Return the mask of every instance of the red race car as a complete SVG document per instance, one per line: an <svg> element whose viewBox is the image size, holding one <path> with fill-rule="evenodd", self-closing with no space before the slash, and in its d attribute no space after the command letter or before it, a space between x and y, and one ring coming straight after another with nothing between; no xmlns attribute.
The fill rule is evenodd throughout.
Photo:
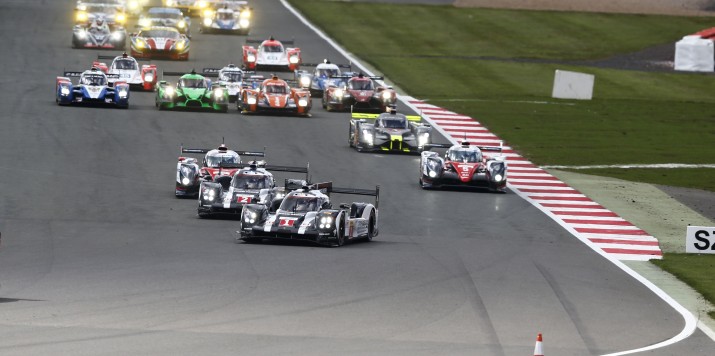
<svg viewBox="0 0 715 356"><path fill-rule="evenodd" d="M255 89L249 86L245 87L242 91L240 100L237 101L238 110L242 113L251 113L264 112L285 113L297 115L307 116L312 106L311 98L309 89L295 88L291 88L286 81L275 76L270 79L266 79Z"/></svg>
<svg viewBox="0 0 715 356"><path fill-rule="evenodd" d="M291 47L284 47L284 45L294 45L294 41L279 41L271 37L267 40L261 40L247 39L245 43L260 43L258 48L248 45L243 45L243 64L247 70L286 71L292 72L298 69L302 61L300 49Z"/></svg>
<svg viewBox="0 0 715 356"><path fill-rule="evenodd" d="M389 86L384 86L377 83L376 80L382 80L382 77L366 76L361 73L354 76L347 76L332 77L330 82L323 95L323 107L329 111L343 111L350 110L356 112L384 112L392 105L396 102L397 96L395 91Z"/></svg>
<svg viewBox="0 0 715 356"><path fill-rule="evenodd" d="M165 27L155 26L143 29L138 33L130 35L131 49L131 56L138 58L185 60L189 60L190 40L185 34L181 34L176 28L170 27Z"/></svg>

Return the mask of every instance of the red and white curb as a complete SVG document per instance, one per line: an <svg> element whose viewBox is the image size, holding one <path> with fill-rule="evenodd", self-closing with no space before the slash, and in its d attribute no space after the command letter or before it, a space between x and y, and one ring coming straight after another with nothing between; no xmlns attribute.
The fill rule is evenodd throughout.
<svg viewBox="0 0 715 356"><path fill-rule="evenodd" d="M645 260L662 258L662 252L659 247L658 240L641 229L600 205L578 191L529 161L506 145L502 152L506 157L508 169L508 187L526 197L550 213L549 215L563 225L570 227L571 231L590 241L594 245L618 260ZM502 140L469 116L462 115L413 98L403 98L406 103L418 112L440 132L455 144L465 139L473 144L484 146L499 146Z"/></svg>

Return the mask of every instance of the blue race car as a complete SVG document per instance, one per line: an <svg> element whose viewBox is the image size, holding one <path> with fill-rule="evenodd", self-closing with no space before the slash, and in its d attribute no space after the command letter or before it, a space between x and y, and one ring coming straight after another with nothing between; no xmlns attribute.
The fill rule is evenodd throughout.
<svg viewBox="0 0 715 356"><path fill-rule="evenodd" d="M128 109L129 103L129 86L126 82L116 81L110 87L109 78L115 79L119 79L119 76L115 74L106 74L94 66L92 69L82 72L65 72L63 77L56 77L56 102L60 105L85 104L86 105L111 105L120 108ZM70 77L79 77L79 82L75 85L72 84Z"/></svg>
<svg viewBox="0 0 715 356"><path fill-rule="evenodd" d="M338 77L353 74L350 72L341 72L341 68L351 70L351 65L339 64L335 64L325 59L323 63L316 64L306 63L302 63L300 67L315 67L315 69L312 73L306 70L296 70L294 73L295 79L302 89L310 89L312 96L322 96L324 91L328 87L331 77Z"/></svg>

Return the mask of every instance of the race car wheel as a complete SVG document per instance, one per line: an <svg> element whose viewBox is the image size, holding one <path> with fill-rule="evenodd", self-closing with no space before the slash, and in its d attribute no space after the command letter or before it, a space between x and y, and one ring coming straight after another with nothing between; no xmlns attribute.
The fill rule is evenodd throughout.
<svg viewBox="0 0 715 356"><path fill-rule="evenodd" d="M348 139L349 147L355 147L353 140L353 135L351 130L349 129L348 135Z"/></svg>
<svg viewBox="0 0 715 356"><path fill-rule="evenodd" d="M419 184L422 189L426 190L430 189L429 188L424 182L421 177L419 180Z"/></svg>
<svg viewBox="0 0 715 356"><path fill-rule="evenodd" d="M344 232L344 227L342 222L341 221L339 225L336 229L337 238L336 240L335 247L339 247L343 245L345 241Z"/></svg>
<svg viewBox="0 0 715 356"><path fill-rule="evenodd" d="M374 212L375 211L371 212L368 224L368 231L366 239L368 241L372 241L373 237L374 237L375 227L375 217Z"/></svg>

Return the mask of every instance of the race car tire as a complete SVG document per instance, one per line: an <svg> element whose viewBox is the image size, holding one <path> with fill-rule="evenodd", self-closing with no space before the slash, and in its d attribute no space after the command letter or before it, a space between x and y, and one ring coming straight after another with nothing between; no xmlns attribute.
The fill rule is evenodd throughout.
<svg viewBox="0 0 715 356"><path fill-rule="evenodd" d="M351 134L351 130L349 129L348 135L348 139L349 147L355 147L354 142L353 144L353 139Z"/></svg>
<svg viewBox="0 0 715 356"><path fill-rule="evenodd" d="M425 190L429 190L429 187L426 185L424 183L421 177L419 180L419 184L422 189Z"/></svg>
<svg viewBox="0 0 715 356"><path fill-rule="evenodd" d="M343 246L345 241L344 230L344 226L342 222L342 220L337 228L336 226L336 241L334 247L338 247Z"/></svg>
<svg viewBox="0 0 715 356"><path fill-rule="evenodd" d="M370 215L369 221L368 224L368 232L366 237L366 241L372 241L373 237L374 237L375 225L375 215L373 210Z"/></svg>

